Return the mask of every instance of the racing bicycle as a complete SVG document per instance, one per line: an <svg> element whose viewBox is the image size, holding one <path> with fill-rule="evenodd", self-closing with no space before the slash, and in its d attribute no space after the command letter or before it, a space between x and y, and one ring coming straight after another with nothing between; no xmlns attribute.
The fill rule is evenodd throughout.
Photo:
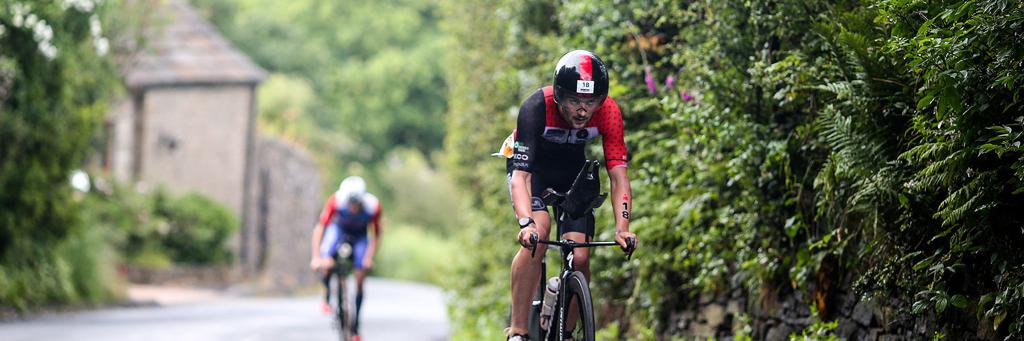
<svg viewBox="0 0 1024 341"><path fill-rule="evenodd" d="M346 299L348 292L346 282L347 278L354 268L354 256L352 243L348 240L343 240L334 256L334 266L329 269L328 276L334 284L330 286L335 298L334 302L330 302L332 306L332 314L334 318L334 324L338 331L340 341L351 341L353 338L352 322L351 315L352 307Z"/></svg>
<svg viewBox="0 0 1024 341"><path fill-rule="evenodd" d="M550 316L551 321L546 329L542 326L541 320L546 288L546 260L542 259L540 270L541 276L536 297L532 303L528 327L529 336L531 340L561 341L565 339L594 341L596 328L591 293L586 278L583 273L573 268L573 249L580 248L618 246L617 242L577 242L570 240L551 241L541 240L534 233L530 237L531 245L531 256L535 255L537 244L549 245L549 250L559 250L562 260L562 268L559 276L560 284L554 296L555 301ZM566 220L566 215L558 204L566 195L548 188L543 195L544 202L553 205L557 224L561 225ZM627 241L628 248L626 249L627 259L631 256L636 244L635 238L629 237ZM591 203L591 209L601 206L605 195L601 195ZM575 306L575 316L570 320L570 309Z"/></svg>

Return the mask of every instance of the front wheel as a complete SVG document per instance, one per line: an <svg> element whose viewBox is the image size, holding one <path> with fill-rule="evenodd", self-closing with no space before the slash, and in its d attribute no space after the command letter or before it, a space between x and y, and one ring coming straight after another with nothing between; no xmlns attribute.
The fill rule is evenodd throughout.
<svg viewBox="0 0 1024 341"><path fill-rule="evenodd" d="M352 332L351 319L349 318L350 310L346 304L346 296L347 292L345 278L339 273L336 277L336 295L335 318L338 325L339 341L350 341L352 337Z"/></svg>
<svg viewBox="0 0 1024 341"><path fill-rule="evenodd" d="M574 272L565 279L564 288L568 304L561 305L567 308L575 307L559 313L562 321L561 325L565 330L565 336L571 335L573 340L580 340L591 341L595 340L595 320L593 311L592 298L585 276L580 272Z"/></svg>

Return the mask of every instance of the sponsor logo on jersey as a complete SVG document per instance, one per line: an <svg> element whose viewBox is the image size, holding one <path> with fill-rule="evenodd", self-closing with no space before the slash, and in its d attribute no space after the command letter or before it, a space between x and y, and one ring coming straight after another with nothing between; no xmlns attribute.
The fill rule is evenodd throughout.
<svg viewBox="0 0 1024 341"><path fill-rule="evenodd" d="M563 144L582 144L597 137L600 133L596 127L590 127L582 129L564 129L560 128L546 127L542 137L546 140L554 143Z"/></svg>
<svg viewBox="0 0 1024 341"><path fill-rule="evenodd" d="M527 146L522 144L521 142L517 141L514 147L517 152L527 152L531 149Z"/></svg>
<svg viewBox="0 0 1024 341"><path fill-rule="evenodd" d="M586 140L589 135L589 131L585 129L580 129L578 130L577 130L575 135L577 139L581 139Z"/></svg>

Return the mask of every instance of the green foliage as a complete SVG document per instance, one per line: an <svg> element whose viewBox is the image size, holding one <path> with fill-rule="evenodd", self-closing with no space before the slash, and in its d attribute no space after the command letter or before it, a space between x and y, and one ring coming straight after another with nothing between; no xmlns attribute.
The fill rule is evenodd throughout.
<svg viewBox="0 0 1024 341"><path fill-rule="evenodd" d="M387 185L390 190L386 197L392 198L385 213L389 220L413 224L437 235L453 233L459 230L459 212L465 208L457 195L453 184L446 174L431 167L428 161L419 151L411 149L396 149L376 173L381 177L381 182Z"/></svg>
<svg viewBox="0 0 1024 341"><path fill-rule="evenodd" d="M120 283L114 271L117 259L116 254L107 240L109 232L102 229L92 228L74 228L66 238L54 244L34 244L27 241L18 241L25 252L13 257L9 256L0 264L0 307L11 307L23 311L50 304L96 304L114 299Z"/></svg>
<svg viewBox="0 0 1024 341"><path fill-rule="evenodd" d="M433 233L446 233L457 229L458 198L447 176L438 167L436 155L442 148L445 130L446 84L443 71L447 43L439 27L439 3L431 0L346 1L192 0L231 42L272 74L259 88L259 130L303 147L316 159L323 178L325 196L334 191L341 179L353 175L363 176L369 183L369 189L381 199L388 221L420 227Z"/></svg>
<svg viewBox="0 0 1024 341"><path fill-rule="evenodd" d="M450 281L451 268L459 251L456 244L450 239L444 239L440 235L416 226L400 224L387 224L383 233L384 237L381 243L381 248L375 259L375 270L374 275L390 278L430 283L436 285L444 285Z"/></svg>
<svg viewBox="0 0 1024 341"><path fill-rule="evenodd" d="M510 119L479 120L484 115L514 111L527 90L544 84L549 65L562 51L580 47L596 50L612 69L612 96L624 107L635 207L631 228L639 234L642 247L629 264L611 254L593 256L595 304L624 314L613 317L619 338L653 338L646 335L676 333L668 319L697 295L743 289L753 301L797 290L829 296L823 287L851 278L859 295L878 297L904 314L917 314L924 330L974 334L974 329L993 328L999 337L1020 338L1024 314L1021 273L1024 221L1018 212L1024 207L1021 101L1024 48L1018 43L1024 4L1010 1L729 1L699 2L660 0L636 2L591 0L556 4L451 2L446 8L447 27L459 43L449 63L454 70L474 68L479 75L451 75L448 146L459 185L471 193L482 218L469 220L468 239L497 244L488 254L512 254L502 241L511 239L481 232L506 225L507 201L499 164L475 161L490 151L513 124ZM508 264L482 255L459 273L469 282L458 286L452 316L477 316L460 327L473 339L503 326ZM813 324L809 337L834 329L834 324ZM643 84L647 66L659 89L651 91ZM836 309L818 301L824 319ZM659 83L669 75L678 80L669 89Z"/></svg>
<svg viewBox="0 0 1024 341"><path fill-rule="evenodd" d="M309 112L315 96L311 85L301 78L276 73L270 75L258 89L258 99L259 107L258 126L260 131L295 142L301 143L317 129Z"/></svg>
<svg viewBox="0 0 1024 341"><path fill-rule="evenodd" d="M226 264L231 262L231 254L225 245L229 236L238 229L239 223L230 210L211 199L194 192L178 197L173 197L159 191L154 194L153 214L156 218L165 220L166 225L161 242L175 262L194 264Z"/></svg>
<svg viewBox="0 0 1024 341"><path fill-rule="evenodd" d="M838 326L838 321L827 322L822 320L819 313L813 305L811 308L811 317L812 323L801 331L799 335L792 333L789 337L790 340L799 341L837 341L842 340L835 335L835 331Z"/></svg>
<svg viewBox="0 0 1024 341"><path fill-rule="evenodd" d="M271 77L261 91L261 105L270 105L261 109L261 127L268 127L267 132L282 135L307 147L318 160L325 176L328 191L334 189L329 184L365 167L373 168L396 147L417 149L427 156L441 148L444 134L444 120L446 87L442 72L444 41L438 26L437 4L430 0L352 1L195 0L195 4L206 12L209 18L236 46L277 77Z"/></svg>
<svg viewBox="0 0 1024 341"><path fill-rule="evenodd" d="M516 226L510 210L504 172L505 160L490 157L513 128L519 103L526 95L544 85L550 71L543 63L558 57L559 52L551 38L543 36L552 26L544 21L552 6L542 1L473 1L445 1L441 8L445 19L444 28L451 36L451 45L447 46L446 77L449 87L445 167L474 209L459 213L465 220L456 239L457 245L487 245L460 250L461 257L448 287L455 295L450 304L450 318L454 322L452 340L503 339L509 305L508 274L511 258L519 247L514 241Z"/></svg>
<svg viewBox="0 0 1024 341"><path fill-rule="evenodd" d="M80 225L68 182L70 171L81 164L88 147L87 143L105 112L107 98L115 88L116 75L106 53L110 46L102 30L109 8L87 1L68 7L59 2L5 1L0 6L0 274L0 306L12 306L23 309L42 303L91 302L109 297L112 289L104 271L106 265L105 249L95 231L84 230Z"/></svg>
<svg viewBox="0 0 1024 341"><path fill-rule="evenodd" d="M179 196L171 195L162 189L150 194L141 194L128 187L116 184L106 193L98 191L89 193L84 202L85 225L98 229L111 231L110 241L128 263L148 267L165 267L173 263L196 264L228 264L233 257L226 245L227 239L237 230L239 223L232 213L224 206L197 193L189 193Z"/></svg>

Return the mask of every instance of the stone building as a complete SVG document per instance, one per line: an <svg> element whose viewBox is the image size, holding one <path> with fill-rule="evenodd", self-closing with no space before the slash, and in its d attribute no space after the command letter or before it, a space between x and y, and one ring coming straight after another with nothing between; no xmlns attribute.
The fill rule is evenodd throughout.
<svg viewBox="0 0 1024 341"><path fill-rule="evenodd" d="M149 36L148 48L123 71L128 99L115 106L114 112L109 116L110 140L107 164L114 175L120 178L165 185L174 190L196 190L223 203L239 215L246 211L243 201L254 139L256 111L255 89L265 76L265 72L227 42L212 26L197 15L194 10L181 1L170 1L156 11L162 27Z"/></svg>
<svg viewBox="0 0 1024 341"><path fill-rule="evenodd" d="M163 186L174 192L198 191L222 203L236 214L243 225L234 243L238 269L244 275L254 275L264 270L275 271L284 270L268 266L289 263L275 258L301 257L308 263L309 251L298 252L296 245L308 247L309 235L319 209L319 174L312 160L297 148L259 135L256 128L257 109L256 90L267 73L235 48L183 0L171 0L157 7L153 14L155 26L147 35L147 47L122 71L127 97L115 105L106 120L108 140L102 164L116 178L137 183L142 189ZM302 280L284 282L303 283L307 281L303 274L293 273Z"/></svg>

